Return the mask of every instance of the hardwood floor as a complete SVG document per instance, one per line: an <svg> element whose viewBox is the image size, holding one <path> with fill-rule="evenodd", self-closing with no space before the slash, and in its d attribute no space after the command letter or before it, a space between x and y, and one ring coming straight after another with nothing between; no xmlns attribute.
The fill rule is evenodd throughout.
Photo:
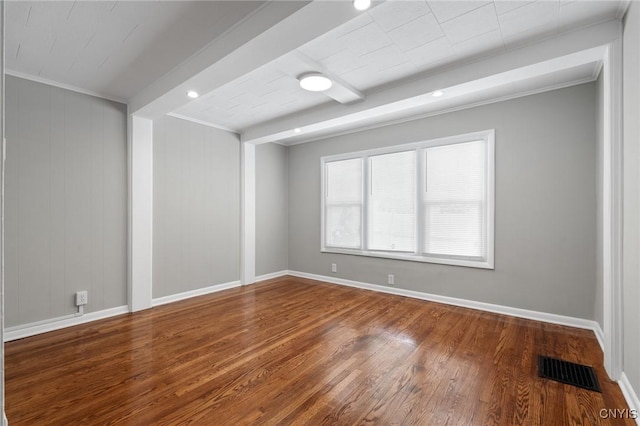
<svg viewBox="0 0 640 426"><path fill-rule="evenodd" d="M6 411L11 425L241 425L245 424L352 425L358 424L457 425L562 425L635 424L632 420L600 419L599 410L628 408L618 386L606 377L598 344L592 332L296 278L286 277L247 287L235 289L7 343L6 348ZM603 390L601 394L538 378L536 362L539 353L595 366Z"/></svg>

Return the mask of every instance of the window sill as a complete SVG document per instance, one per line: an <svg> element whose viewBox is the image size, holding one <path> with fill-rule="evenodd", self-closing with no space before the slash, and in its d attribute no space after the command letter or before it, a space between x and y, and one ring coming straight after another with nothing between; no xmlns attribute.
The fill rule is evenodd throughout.
<svg viewBox="0 0 640 426"><path fill-rule="evenodd" d="M487 269L494 270L494 266L493 261L488 261L486 260L480 261L461 259L440 258L434 257L417 256L413 254L367 251L365 251L323 247L321 250L322 253L329 253L351 255L398 260L400 260L427 263L431 263L455 266L459 266L483 269Z"/></svg>

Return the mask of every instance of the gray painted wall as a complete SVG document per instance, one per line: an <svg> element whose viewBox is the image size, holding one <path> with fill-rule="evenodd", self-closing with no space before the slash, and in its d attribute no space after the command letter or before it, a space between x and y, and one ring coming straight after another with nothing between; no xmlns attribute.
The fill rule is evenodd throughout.
<svg viewBox="0 0 640 426"><path fill-rule="evenodd" d="M624 364L623 369L638 396L640 393L640 252L640 126L639 122L640 112L640 87L638 79L640 72L640 4L632 1L625 19L623 41L623 116L624 188L623 225L624 229L623 246L623 295L624 303L623 322L624 344Z"/></svg>
<svg viewBox="0 0 640 426"><path fill-rule="evenodd" d="M6 127L7 149L5 190L6 210L5 234L6 326L14 326L58 317L75 313L74 295L76 291L87 290L89 298L85 313L127 305L126 269L127 261L127 166L126 111L125 105L14 77L6 76Z"/></svg>
<svg viewBox="0 0 640 426"><path fill-rule="evenodd" d="M596 135L597 139L596 150L596 248L596 285L594 309L594 320L596 320L602 329L604 329L603 310L604 285L603 254L603 192L603 169L602 169L604 150L604 85L602 72L596 81Z"/></svg>
<svg viewBox="0 0 640 426"><path fill-rule="evenodd" d="M239 280L240 214L240 146L238 136L224 131L168 116L154 120L153 133L154 188L153 201L153 297L157 298Z"/></svg>
<svg viewBox="0 0 640 426"><path fill-rule="evenodd" d="M578 86L357 133L289 147L289 266L291 270L328 275L387 286L387 274L395 274L395 287L593 320L596 279L596 188L595 83ZM460 134L490 128L496 128L496 197L495 270L490 270L326 253L320 253L320 156ZM339 273L331 274L330 263L337 263Z"/></svg>
<svg viewBox="0 0 640 426"><path fill-rule="evenodd" d="M288 269L288 153L286 146L270 143L256 146L256 275L258 276Z"/></svg>

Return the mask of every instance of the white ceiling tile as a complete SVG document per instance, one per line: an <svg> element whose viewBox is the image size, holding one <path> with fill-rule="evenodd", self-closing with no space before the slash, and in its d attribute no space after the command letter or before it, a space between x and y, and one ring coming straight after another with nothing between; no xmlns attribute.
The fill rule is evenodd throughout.
<svg viewBox="0 0 640 426"><path fill-rule="evenodd" d="M5 14L10 18L5 20L7 25L11 24L18 26L26 26L27 20L31 18L29 17L33 5L27 2L15 1L6 1L5 4Z"/></svg>
<svg viewBox="0 0 640 426"><path fill-rule="evenodd" d="M363 55L393 44L393 41L380 28L374 21L362 27L341 36L338 39L340 43L357 55Z"/></svg>
<svg viewBox="0 0 640 426"><path fill-rule="evenodd" d="M439 22L443 23L483 6L493 2L490 1L428 1L427 3Z"/></svg>
<svg viewBox="0 0 640 426"><path fill-rule="evenodd" d="M499 15L529 4L534 2L533 1L527 0L494 0L496 11Z"/></svg>
<svg viewBox="0 0 640 426"><path fill-rule="evenodd" d="M529 28L523 31L512 34L503 32L503 38L505 45L505 47L510 48L518 47L524 45L530 44L534 41L550 36L554 35L558 29L557 22L547 22L537 27Z"/></svg>
<svg viewBox="0 0 640 426"><path fill-rule="evenodd" d="M405 51L410 50L432 41L440 38L444 36L444 32L435 18L432 14L428 14L419 17L389 32L388 35L398 47Z"/></svg>
<svg viewBox="0 0 640 426"><path fill-rule="evenodd" d="M379 85L380 79L379 73L375 70L369 66L365 66L341 75L342 80L343 79L354 87L360 90L365 90L365 88L369 88L374 86Z"/></svg>
<svg viewBox="0 0 640 426"><path fill-rule="evenodd" d="M525 33L539 29L546 31L553 28L557 29L559 12L559 2L556 0L539 0L535 2L508 12L498 16L500 27L506 42L506 38L511 38L519 33Z"/></svg>
<svg viewBox="0 0 640 426"><path fill-rule="evenodd" d="M374 22L369 14L364 13L359 15L355 18L341 26L309 42L298 49L298 50L317 61L321 60L332 55L338 51L344 48L344 44L339 38L354 31L370 24Z"/></svg>
<svg viewBox="0 0 640 426"><path fill-rule="evenodd" d="M340 75L349 72L366 65L361 56L357 56L347 49L343 49L328 57L318 62L322 65L329 71L335 74Z"/></svg>
<svg viewBox="0 0 640 426"><path fill-rule="evenodd" d="M53 32L62 25L66 24L67 17L70 11L73 6L73 2L69 1L40 1L36 2L23 2L32 6L28 25L29 27L43 31ZM22 2L7 2L7 4L16 3L24 3Z"/></svg>
<svg viewBox="0 0 640 426"><path fill-rule="evenodd" d="M334 38L336 39L348 34L361 28L373 22L373 18L367 13L362 13L349 21L338 27L328 32L324 35L315 40L322 40L325 36L329 38Z"/></svg>
<svg viewBox="0 0 640 426"><path fill-rule="evenodd" d="M320 41L317 39L305 45L300 47L298 50L309 57L317 61L320 61L335 54L336 52L341 50L344 48L339 41L335 38L327 38L324 40Z"/></svg>
<svg viewBox="0 0 640 426"><path fill-rule="evenodd" d="M495 30L490 32L489 32L453 45L453 49L458 55L465 56L470 56L480 54L492 50L505 48L500 30Z"/></svg>
<svg viewBox="0 0 640 426"><path fill-rule="evenodd" d="M423 70L426 66L440 61L445 58L452 58L455 56L455 52L446 37L441 37L441 38L420 46L414 49L405 52L406 56L417 66L419 70Z"/></svg>
<svg viewBox="0 0 640 426"><path fill-rule="evenodd" d="M123 0L116 3L112 1L39 1L24 0L7 2L6 22L20 25L7 24L5 38L8 46L24 45L28 56L11 60L7 57L6 69L28 74L38 75L43 78L101 93L106 96L127 99L163 75L260 6L263 2L169 1L147 1ZM108 58L106 65L96 70ZM67 71L76 68L77 72Z"/></svg>
<svg viewBox="0 0 640 426"><path fill-rule="evenodd" d="M364 62L372 69L378 72L387 69L410 62L407 56L398 47L391 45L375 51L361 57Z"/></svg>
<svg viewBox="0 0 640 426"><path fill-rule="evenodd" d="M442 26L449 41L454 45L459 43L499 29L499 25L493 4L489 4L446 22Z"/></svg>
<svg viewBox="0 0 640 426"><path fill-rule="evenodd" d="M429 8L424 0L416 0L412 1L387 1L380 5L368 11L369 14L383 30L387 32L406 24L423 15L430 13Z"/></svg>

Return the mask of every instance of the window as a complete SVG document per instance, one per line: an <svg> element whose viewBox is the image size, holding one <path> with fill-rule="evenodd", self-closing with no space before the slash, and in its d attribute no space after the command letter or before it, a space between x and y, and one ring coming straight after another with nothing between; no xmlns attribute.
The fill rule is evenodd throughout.
<svg viewBox="0 0 640 426"><path fill-rule="evenodd" d="M322 251L493 269L493 246L494 130L386 148L321 158L322 175Z"/></svg>
<svg viewBox="0 0 640 426"><path fill-rule="evenodd" d="M352 159L327 163L326 168L327 179L326 186L325 216L326 220L327 237L326 241L328 246L343 248L361 248L362 198L362 162L360 158Z"/></svg>

